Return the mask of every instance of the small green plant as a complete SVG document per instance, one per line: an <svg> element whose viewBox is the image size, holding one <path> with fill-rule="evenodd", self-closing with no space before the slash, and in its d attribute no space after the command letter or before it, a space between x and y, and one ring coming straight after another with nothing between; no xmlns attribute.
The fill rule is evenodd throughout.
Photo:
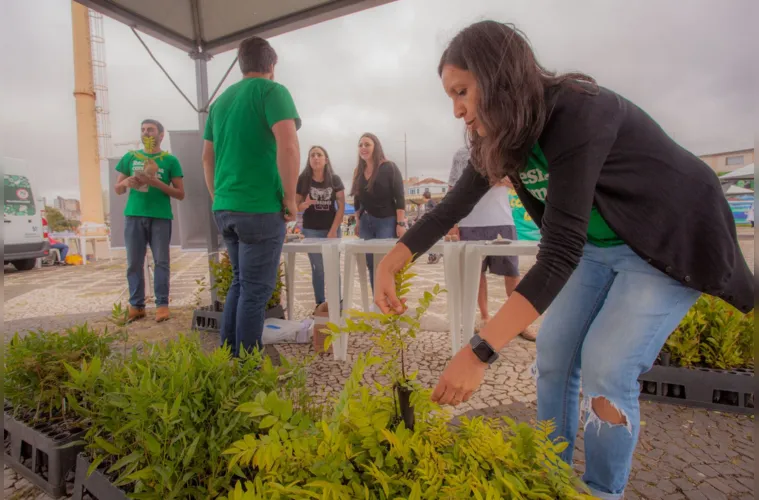
<svg viewBox="0 0 759 500"><path fill-rule="evenodd" d="M114 303L112 307L111 314L109 322L115 326L117 330L116 331L121 334L123 347L123 354L126 358L127 347L129 339L129 333L128 329L129 325L129 311L128 307L124 307L121 303Z"/></svg>
<svg viewBox="0 0 759 500"><path fill-rule="evenodd" d="M228 348L219 348L209 354L204 353L197 338L181 337L164 345L147 345L143 355L133 349L127 359L104 363L96 358L77 367L68 364L70 405L91 424L83 440L92 463L88 474L101 466L116 486L123 487L132 498L213 498L227 491L232 482L233 471L228 470L222 452L247 433L256 434L267 428L266 414L253 417L235 410L242 405L261 400L257 393L263 392L265 402L279 396L290 401L289 405L305 416L313 412L305 386L305 371L302 365L290 364L285 358L278 368L258 351L233 360Z"/></svg>
<svg viewBox="0 0 759 500"><path fill-rule="evenodd" d="M41 420L77 425L78 417L66 403L72 394L66 384L70 380L66 366L87 363L94 359L107 359L111 353L111 345L116 338L107 331L100 333L87 324L69 329L62 333L45 331L29 332L22 337L17 332L9 343L5 359L4 390L6 399L13 407L14 416L21 416L32 423Z"/></svg>
<svg viewBox="0 0 759 500"><path fill-rule="evenodd" d="M218 301L223 304L224 303L233 279L233 273L231 264L227 252L222 252L218 262L214 259L210 259L210 263L211 273L214 279L214 284L212 289L216 291ZM267 310L275 307L281 304L281 295L284 288L284 271L283 266L280 262L277 272L277 279L274 291L267 304Z"/></svg>
<svg viewBox="0 0 759 500"><path fill-rule="evenodd" d="M199 307L202 300L200 295L207 289L207 284L205 278L195 279L196 288L193 293L194 299L194 303L195 307Z"/></svg>
<svg viewBox="0 0 759 500"><path fill-rule="evenodd" d="M325 349L341 334L368 334L384 362L380 370L381 374L389 378L398 395L399 417L403 417L407 427L412 428L414 412L410 408L413 399L419 399L412 396L414 391L422 387L416 382L416 372L410 373L407 366L407 351L409 343L415 339L421 328L421 319L437 296L444 291L436 284L431 291L425 291L416 308L407 310L402 314L391 313L387 314L367 312L352 310L348 311L344 326L328 323L330 333L325 343ZM395 276L395 285L397 297L405 303L405 298L411 287L411 280L417 275L409 271L414 260L410 260Z"/></svg>
<svg viewBox="0 0 759 500"><path fill-rule="evenodd" d="M673 362L682 367L701 366L726 370L738 368L754 368L754 334L753 313L743 314L730 305L718 298L702 295L667 341L662 352L670 353Z"/></svg>

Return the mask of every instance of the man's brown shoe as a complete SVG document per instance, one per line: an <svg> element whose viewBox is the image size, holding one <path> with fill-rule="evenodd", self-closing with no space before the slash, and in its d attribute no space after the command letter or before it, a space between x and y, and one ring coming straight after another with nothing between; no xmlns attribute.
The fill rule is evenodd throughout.
<svg viewBox="0 0 759 500"><path fill-rule="evenodd" d="M145 318L146 314L144 309L138 308L132 307L134 306L129 306L128 312L128 316L127 321L131 323L132 322L140 319Z"/></svg>
<svg viewBox="0 0 759 500"><path fill-rule="evenodd" d="M156 313L156 322L160 322L167 321L170 317L169 309L168 306L161 306L157 308Z"/></svg>

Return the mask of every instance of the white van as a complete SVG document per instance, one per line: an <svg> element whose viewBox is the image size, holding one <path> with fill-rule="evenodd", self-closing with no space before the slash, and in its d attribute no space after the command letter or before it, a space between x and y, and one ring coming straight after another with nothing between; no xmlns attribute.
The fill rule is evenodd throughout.
<svg viewBox="0 0 759 500"><path fill-rule="evenodd" d="M3 231L4 253L4 264L12 264L20 271L32 270L35 266L37 259L49 254L49 242L45 239L41 214L42 206L35 201L34 193L28 177L26 164L23 160L5 157L0 157L0 168L4 174L4 222Z"/></svg>

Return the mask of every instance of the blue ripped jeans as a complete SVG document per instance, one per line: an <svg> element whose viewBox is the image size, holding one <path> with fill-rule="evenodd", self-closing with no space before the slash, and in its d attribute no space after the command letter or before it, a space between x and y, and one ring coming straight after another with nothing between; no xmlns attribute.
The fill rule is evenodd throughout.
<svg viewBox="0 0 759 500"><path fill-rule="evenodd" d="M579 425L580 409L584 420L586 469L583 479L594 496L604 499L621 499L629 477L633 453L638 440L640 427L639 391L638 376L650 369L665 341L699 297L699 292L686 287L648 264L625 245L603 249L587 244L579 265L548 310L538 333L536 369L538 405L538 420L553 420L557 426L552 438L562 438L570 443L560 458L571 464ZM603 397L619 411L625 421L617 426L603 421L593 411L592 400ZM583 395L582 406L578 408L581 387Z"/></svg>
<svg viewBox="0 0 759 500"><path fill-rule="evenodd" d="M225 211L216 211L214 215L219 230L223 237L232 267L233 277L226 299L221 324L221 345L229 344L233 356L238 356L241 350L263 349L262 337L265 318L266 306L275 289L278 270L286 229L282 213L255 214Z"/></svg>

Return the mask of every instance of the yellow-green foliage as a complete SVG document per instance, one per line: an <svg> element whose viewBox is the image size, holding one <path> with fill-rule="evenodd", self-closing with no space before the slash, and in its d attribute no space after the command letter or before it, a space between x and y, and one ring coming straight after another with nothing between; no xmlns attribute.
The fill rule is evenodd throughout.
<svg viewBox="0 0 759 500"><path fill-rule="evenodd" d="M149 152L153 150L155 146L155 138L151 136L143 136L141 139L143 144L144 150Z"/></svg>
<svg viewBox="0 0 759 500"><path fill-rule="evenodd" d="M233 273L231 264L227 252L220 253L220 258L218 262L214 259L209 260L212 274L214 278L214 284L212 288L217 292L217 301L224 303L233 279ZM274 290L265 308L270 309L281 304L281 295L284 288L284 273L282 264L280 263L277 273L277 279Z"/></svg>
<svg viewBox="0 0 759 500"><path fill-rule="evenodd" d="M754 313L744 314L720 299L706 295L702 295L667 341L663 350L671 354L672 360L675 364L685 367L700 365L719 369L754 368Z"/></svg>
<svg viewBox="0 0 759 500"><path fill-rule="evenodd" d="M335 413L307 430L281 418L273 419L267 435L260 436L248 435L224 453L230 456L229 470L239 470L246 479L238 482L226 500L301 499L438 499L443 498L518 499L585 499L584 488L568 466L558 457L567 444L553 444L548 437L553 427L544 423L536 429L509 420L463 419L458 427L450 426L444 413L424 394L414 406L417 413L415 431L410 431L401 423L393 425L394 407L392 386L375 386L375 393L362 383L364 369L382 361L368 354L359 356Z"/></svg>
<svg viewBox="0 0 759 500"><path fill-rule="evenodd" d="M463 419L458 428L448 425L449 415L430 399L431 390L422 388L405 369L404 351L418 332L420 319L440 290L437 286L432 292L426 292L417 308L398 316L351 311L344 327L330 325L333 336L342 333L362 333L370 335L382 357L371 352L360 354L330 416L326 415L312 427L304 429L297 414L271 417L266 435L247 435L224 453L230 458L229 468L242 478L224 500L345 499L458 499L463 498L492 499L585 499L584 486L574 475L570 467L558 457L568 443L553 443L548 437L554 429L548 423L535 428L508 420ZM414 413L414 429L410 431L396 413L395 386L400 384L412 389L411 403ZM364 371L377 364L390 379L389 385L363 383ZM399 298L407 295L412 277L407 265L395 280ZM261 408L239 407L241 411L260 417Z"/></svg>

